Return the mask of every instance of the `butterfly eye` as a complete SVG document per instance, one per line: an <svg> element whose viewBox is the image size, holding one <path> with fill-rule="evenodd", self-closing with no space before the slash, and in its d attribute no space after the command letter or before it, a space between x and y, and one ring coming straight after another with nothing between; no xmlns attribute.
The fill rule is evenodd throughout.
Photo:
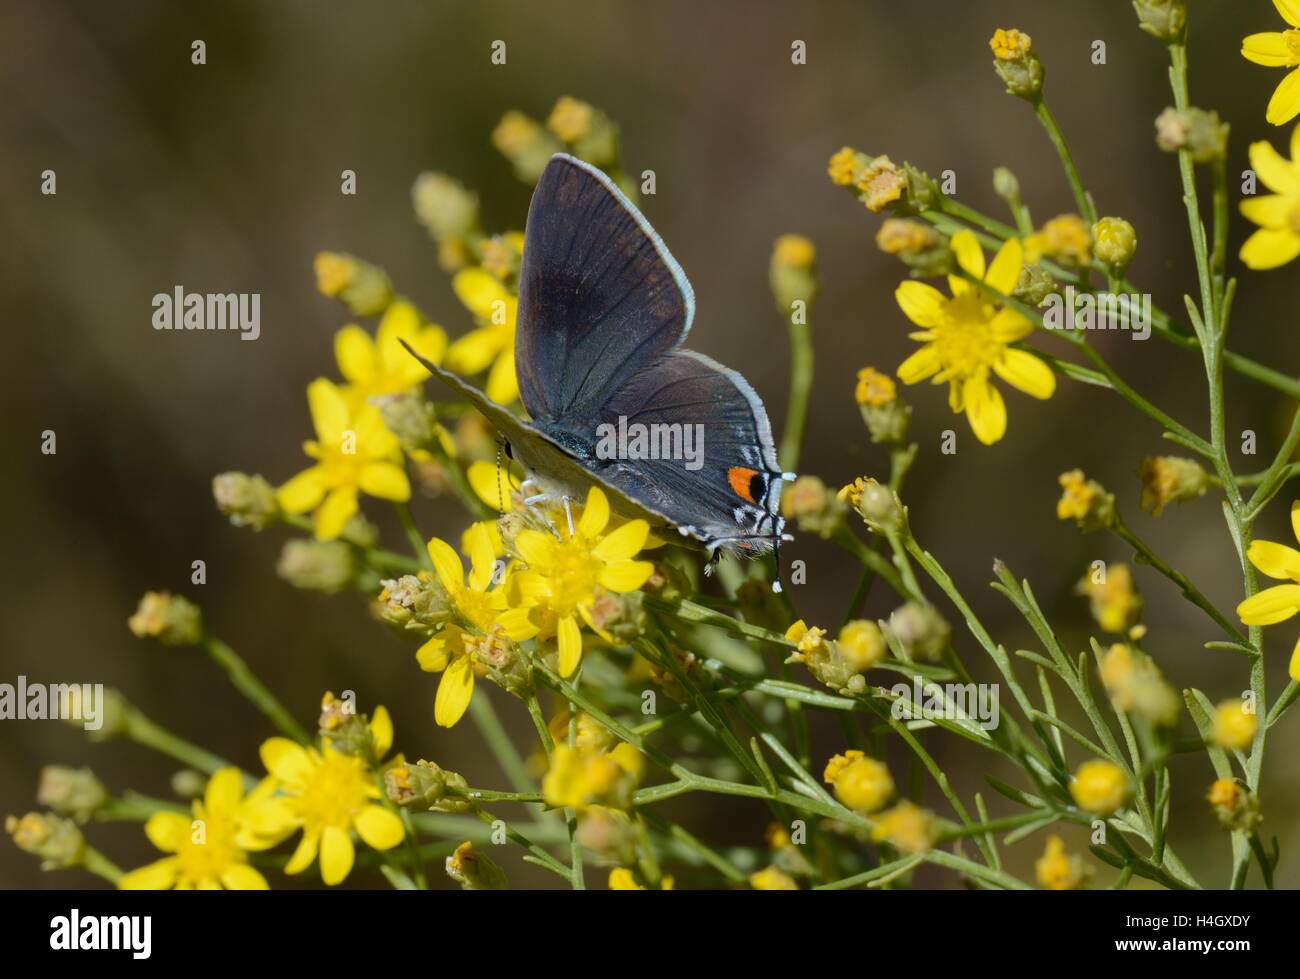
<svg viewBox="0 0 1300 979"><path fill-rule="evenodd" d="M513 460L513 456L511 444L507 439L504 443L504 451L507 458Z"/></svg>

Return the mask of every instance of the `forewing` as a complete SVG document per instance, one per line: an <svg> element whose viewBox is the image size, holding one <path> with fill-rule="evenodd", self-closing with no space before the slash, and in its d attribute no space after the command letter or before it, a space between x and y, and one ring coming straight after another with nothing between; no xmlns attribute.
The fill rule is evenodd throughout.
<svg viewBox="0 0 1300 979"><path fill-rule="evenodd" d="M553 157L542 174L529 208L520 277L516 340L516 367L522 402L535 421L558 421L574 415L590 413L626 380L677 346L688 331L694 314L694 294L684 274L654 230L636 208L600 170L562 153Z"/></svg>

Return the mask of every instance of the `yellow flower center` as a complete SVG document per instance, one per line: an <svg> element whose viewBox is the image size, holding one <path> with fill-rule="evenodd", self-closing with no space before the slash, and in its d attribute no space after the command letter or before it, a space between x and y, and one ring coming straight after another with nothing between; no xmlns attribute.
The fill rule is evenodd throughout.
<svg viewBox="0 0 1300 979"><path fill-rule="evenodd" d="M1300 29L1291 28L1281 32L1285 45L1297 62L1300 62Z"/></svg>
<svg viewBox="0 0 1300 979"><path fill-rule="evenodd" d="M937 353L944 369L943 380L964 380L971 377L984 377L1003 352L1006 344L996 338L991 325L992 309L975 290L972 289L944 303L942 317L933 330Z"/></svg>
<svg viewBox="0 0 1300 979"><path fill-rule="evenodd" d="M244 855L235 842L235 827L228 821L208 817L201 803L196 803L194 809L195 821L202 825L191 825L190 833L183 836L176 851L176 857L179 863L178 879L180 883L196 887L203 882L215 882L230 866L244 861Z"/></svg>
<svg viewBox="0 0 1300 979"><path fill-rule="evenodd" d="M550 567L547 575L551 588L551 607L561 615L570 614L580 605L591 604L603 565L600 558L593 553L591 545L581 534L576 534L565 543L556 542Z"/></svg>
<svg viewBox="0 0 1300 979"><path fill-rule="evenodd" d="M499 611L499 605L495 600L492 593L465 588L455 596L456 607L465 620L480 630L486 632L491 629Z"/></svg>
<svg viewBox="0 0 1300 979"><path fill-rule="evenodd" d="M365 765L361 759L327 750L315 766L301 794L294 801L294 805L304 824L305 831L311 834L330 826L346 829L351 825L353 819L369 802L369 790L374 787Z"/></svg>

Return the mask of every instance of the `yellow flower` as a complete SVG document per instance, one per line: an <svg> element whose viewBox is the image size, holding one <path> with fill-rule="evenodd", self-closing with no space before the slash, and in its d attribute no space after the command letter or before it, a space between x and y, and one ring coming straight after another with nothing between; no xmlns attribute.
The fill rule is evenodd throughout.
<svg viewBox="0 0 1300 979"><path fill-rule="evenodd" d="M946 298L934 287L911 279L901 284L896 291L897 302L910 320L924 329L911 335L925 345L905 360L896 373L906 385L933 377L933 383L949 383L949 404L955 413L965 412L977 438L984 444L993 444L1004 436L1007 418L1003 398L990 379L991 371L1013 386L1036 398L1047 399L1055 392L1055 378L1048 366L1032 354L1009 346L1031 333L1032 325L1014 309L998 307L987 294L959 276L949 276L952 298ZM964 231L953 236L950 243L961 269L1004 295L1009 295L1016 285L1023 262L1021 245L1014 238L1005 242L986 271L984 255L972 232Z"/></svg>
<svg viewBox="0 0 1300 979"><path fill-rule="evenodd" d="M632 870L621 867L615 867L610 872L608 879L608 890L646 890L647 888L638 882ZM674 880L672 876L665 876L661 879L659 890L674 890Z"/></svg>
<svg viewBox="0 0 1300 979"><path fill-rule="evenodd" d="M858 154L852 147L844 147L829 158L828 173L833 183L839 186L850 186L854 182L853 178L858 165Z"/></svg>
<svg viewBox="0 0 1300 979"><path fill-rule="evenodd" d="M1058 482L1062 489L1062 495L1057 503L1056 512L1060 520L1074 519L1084 531L1089 531L1111 526L1115 519L1114 498L1098 481L1088 479L1082 470L1076 469L1059 475Z"/></svg>
<svg viewBox="0 0 1300 979"><path fill-rule="evenodd" d="M894 782L886 766L879 761L868 757L861 751L852 750L831 757L825 768L823 778L825 782L833 786L836 798L849 808L862 813L872 813L881 808L894 792Z"/></svg>
<svg viewBox="0 0 1300 979"><path fill-rule="evenodd" d="M556 807L565 807L580 811L595 806L624 810L631 805L632 792L639 783L645 761L633 746L623 742L609 752L573 747L562 743L556 745L552 753L548 770L542 781L542 790L546 803Z"/></svg>
<svg viewBox="0 0 1300 979"><path fill-rule="evenodd" d="M482 268L474 267L460 270L453 279L452 286L458 298L475 316L479 326L453 342L446 353L446 365L452 370L462 374L476 374L490 367L485 392L490 399L501 404L508 404L518 397L514 352L517 300L497 278Z"/></svg>
<svg viewBox="0 0 1300 979"><path fill-rule="evenodd" d="M837 641L841 653L851 666L859 672L864 671L883 661L888 653L887 645L879 627L874 621L862 619L848 621L840 630Z"/></svg>
<svg viewBox="0 0 1300 979"><path fill-rule="evenodd" d="M1030 264L1036 264L1045 256L1076 266L1089 264L1092 237L1087 224L1076 214L1064 214L1049 220L1040 231L1028 236L1024 243L1024 260Z"/></svg>
<svg viewBox="0 0 1300 979"><path fill-rule="evenodd" d="M1288 584L1270 587L1243 601L1237 606L1237 613L1244 625L1263 626L1275 624L1290 618L1300 611L1300 552L1287 545L1259 540L1254 540L1247 551L1247 557L1260 572L1275 579L1290 580ZM1289 664L1289 676L1300 683L1300 639L1293 648ZM1300 541L1300 500L1292 502L1291 518L1293 532Z"/></svg>
<svg viewBox="0 0 1300 979"><path fill-rule="evenodd" d="M882 155L870 161L857 180L856 185L857 189L863 192L861 196L868 209L874 213L899 200L907 186L907 177L888 157Z"/></svg>
<svg viewBox="0 0 1300 979"><path fill-rule="evenodd" d="M267 849L284 838L257 834L250 829L250 811L269 797L275 786L272 780L265 780L245 799L239 769L232 767L219 770L209 780L203 799L192 802L192 818L173 811L159 811L150 816L145 825L145 833L154 846L169 855L146 866L125 874L118 883L119 888L133 890L194 889L266 890L269 886L260 872L248 864L247 851Z"/></svg>
<svg viewBox="0 0 1300 979"><path fill-rule="evenodd" d="M1213 720L1213 740L1221 747L1234 750L1246 750L1254 740L1258 726L1258 718L1256 714L1247 712L1240 700L1225 700L1218 705Z"/></svg>
<svg viewBox="0 0 1300 979"><path fill-rule="evenodd" d="M315 536L324 541L337 538L349 519L358 511L358 493L400 502L410 498L410 484L401 464L400 446L396 438L384 426L377 407L367 404L350 406L339 388L326 379L317 379L307 387L308 401L317 439L304 443L304 452L318 462L289 480L277 492L278 503L287 513L300 514L315 509Z"/></svg>
<svg viewBox="0 0 1300 979"><path fill-rule="evenodd" d="M372 339L369 333L355 325L346 326L336 334L334 344L336 358L340 372L347 382L355 404L363 403L372 397L400 393L420 385L427 376L425 369L401 344L402 339L431 362L441 363L447 344L446 333L434 324L423 325L421 316L412 304L404 300L397 300L388 306Z"/></svg>
<svg viewBox="0 0 1300 979"><path fill-rule="evenodd" d="M1047 838L1044 854L1035 863L1036 875L1039 883L1045 888L1051 890L1071 890L1079 888L1086 880L1087 872L1082 860L1079 856L1067 853L1064 842L1057 835L1052 835Z"/></svg>
<svg viewBox="0 0 1300 979"><path fill-rule="evenodd" d="M355 856L352 831L375 850L389 850L404 839L404 828L398 816L375 801L383 796L370 766L362 758L341 753L328 746L306 748L286 738L276 737L264 741L259 752L280 793L256 806L251 823L256 834L282 839L301 828L302 837L284 872L298 874L319 858L322 879L327 886L340 883L349 875ZM391 746L392 727L385 709L379 706L370 725L376 758L381 758Z"/></svg>
<svg viewBox="0 0 1300 979"><path fill-rule="evenodd" d="M1128 792L1127 778L1119 767L1110 762L1102 760L1091 760L1080 765L1069 785L1069 791L1076 804L1087 811L1102 816L1109 816L1123 804Z"/></svg>
<svg viewBox="0 0 1300 979"><path fill-rule="evenodd" d="M1239 205L1242 215L1259 226L1242 245L1239 258L1251 269L1266 270L1286 264L1300 254L1300 125L1291 135L1291 160L1284 159L1266 140L1252 143L1249 148L1250 165L1260 180L1273 194L1246 197ZM1296 78L1300 70L1287 77Z"/></svg>
<svg viewBox="0 0 1300 979"><path fill-rule="evenodd" d="M870 367L866 367L858 371L855 398L858 404L874 407L882 407L896 401L896 386L892 378Z"/></svg>
<svg viewBox="0 0 1300 979"><path fill-rule="evenodd" d="M1120 563L1108 565L1103 582L1096 582L1090 572L1076 586L1075 593L1088 597L1092 614L1103 631L1114 633L1125 633L1140 621L1142 609L1142 599L1133 582L1131 571L1127 565Z"/></svg>
<svg viewBox="0 0 1300 979"><path fill-rule="evenodd" d="M990 48L998 60L1008 61L1023 57L1031 51L1032 43L1030 36L1016 29L1002 29L998 28L990 40Z"/></svg>
<svg viewBox="0 0 1300 979"><path fill-rule="evenodd" d="M1209 473L1194 460L1180 457L1163 456L1159 457L1145 457L1140 464L1138 474L1142 487L1140 507L1155 516L1159 516L1170 502L1182 502L1198 498L1205 493L1210 484Z"/></svg>
<svg viewBox="0 0 1300 979"><path fill-rule="evenodd" d="M1291 69L1278 85L1269 101L1266 111L1266 120L1275 125L1282 125L1300 113L1300 71L1295 70L1300 64L1300 11L1300 3L1295 0L1274 0L1274 5L1289 27L1281 32L1263 32L1250 35L1243 39L1241 53L1248 61L1268 67L1283 67Z"/></svg>
<svg viewBox="0 0 1300 979"><path fill-rule="evenodd" d="M564 95L556 103L547 120L547 127L557 136L566 143L575 143L586 137L591 132L594 115L594 109L590 104Z"/></svg>
<svg viewBox="0 0 1300 979"><path fill-rule="evenodd" d="M775 866L770 866L764 869L750 874L748 880L752 888L758 890L799 890L796 881Z"/></svg>
<svg viewBox="0 0 1300 979"><path fill-rule="evenodd" d="M559 521L559 536L529 528L518 532L514 545L528 568L518 580L522 604L543 608L556 616L560 674L567 677L577 668L582 652L580 619L592 626L591 613L597 586L619 594L639 590L655 569L651 562L631 559L646 546L650 528L644 519L632 520L607 533L611 513L606 496L598 487L592 487L571 534L563 515Z"/></svg>
<svg viewBox="0 0 1300 979"><path fill-rule="evenodd" d="M1211 805L1217 807L1231 808L1235 806L1243 793L1242 789L1235 780L1228 778L1221 778L1212 783L1206 799Z"/></svg>
<svg viewBox="0 0 1300 979"><path fill-rule="evenodd" d="M502 636L515 643L536 636L537 629L530 623L526 610L511 608L507 585L507 566L498 563L497 548L487 524L475 523L465 534L472 565L468 577L456 551L442 539L434 538L428 542L427 549L438 579L448 596L461 622L487 637L488 644ZM459 626L447 624L417 650L417 660L424 671L443 673L435 699L435 721L440 726L451 727L462 717L472 697L479 654L486 647Z"/></svg>
<svg viewBox="0 0 1300 979"><path fill-rule="evenodd" d="M887 841L901 851L914 854L924 852L932 846L938 834L938 828L931 813L904 799L895 806L876 817L871 837L878 842Z"/></svg>

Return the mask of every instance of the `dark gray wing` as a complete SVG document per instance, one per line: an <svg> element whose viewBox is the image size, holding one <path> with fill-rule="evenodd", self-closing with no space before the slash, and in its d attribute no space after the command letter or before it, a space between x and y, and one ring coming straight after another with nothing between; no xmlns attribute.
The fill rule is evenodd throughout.
<svg viewBox="0 0 1300 979"><path fill-rule="evenodd" d="M688 280L655 231L636 208L600 170L562 153L553 157L542 174L530 204L519 283L519 300L516 339L516 368L522 403L536 421L560 421L572 415L589 413L634 374L676 347L689 330L694 314L694 296Z"/></svg>

